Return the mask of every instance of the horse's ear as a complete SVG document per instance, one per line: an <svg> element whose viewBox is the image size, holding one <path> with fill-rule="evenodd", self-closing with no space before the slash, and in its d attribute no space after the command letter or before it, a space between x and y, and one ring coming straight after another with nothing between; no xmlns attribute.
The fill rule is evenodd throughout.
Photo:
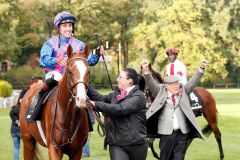
<svg viewBox="0 0 240 160"><path fill-rule="evenodd" d="M70 45L68 45L67 50L67 56L70 57L73 51L72 46Z"/></svg>
<svg viewBox="0 0 240 160"><path fill-rule="evenodd" d="M90 49L88 44L87 43L84 49L84 53L83 54L87 56L85 57L88 57L90 53Z"/></svg>

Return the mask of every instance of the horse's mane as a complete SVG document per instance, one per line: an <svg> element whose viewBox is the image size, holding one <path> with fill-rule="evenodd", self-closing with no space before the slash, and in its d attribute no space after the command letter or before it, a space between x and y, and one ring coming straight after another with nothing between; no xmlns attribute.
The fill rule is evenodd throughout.
<svg viewBox="0 0 240 160"><path fill-rule="evenodd" d="M159 83L163 83L163 79L161 75L153 69L151 63L149 63L149 67L150 71L151 72L154 79ZM144 79L142 75L142 66L141 69L139 76L139 86L141 91L144 91L145 87L145 83L146 84Z"/></svg>

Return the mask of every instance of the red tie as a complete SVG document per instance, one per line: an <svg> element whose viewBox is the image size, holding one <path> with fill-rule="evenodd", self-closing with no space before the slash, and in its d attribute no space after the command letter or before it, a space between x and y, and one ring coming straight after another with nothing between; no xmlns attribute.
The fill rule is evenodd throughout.
<svg viewBox="0 0 240 160"><path fill-rule="evenodd" d="M174 75L174 63L172 63L170 67L170 75Z"/></svg>
<svg viewBox="0 0 240 160"><path fill-rule="evenodd" d="M127 94L127 91L121 91L121 93L115 97L118 98L116 99L120 100L124 98Z"/></svg>
<svg viewBox="0 0 240 160"><path fill-rule="evenodd" d="M175 107L176 101L174 93L171 97L172 97L172 101Z"/></svg>

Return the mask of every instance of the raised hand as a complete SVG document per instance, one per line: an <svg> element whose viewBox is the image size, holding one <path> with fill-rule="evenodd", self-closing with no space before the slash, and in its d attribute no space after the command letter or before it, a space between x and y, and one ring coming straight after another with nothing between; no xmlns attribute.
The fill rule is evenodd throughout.
<svg viewBox="0 0 240 160"><path fill-rule="evenodd" d="M149 67L149 63L148 60L144 59L146 60L144 60L141 62L141 66L143 74L148 74L150 71Z"/></svg>
<svg viewBox="0 0 240 160"><path fill-rule="evenodd" d="M208 60L206 59L202 59L200 64L200 68L205 69L206 68L208 64Z"/></svg>
<svg viewBox="0 0 240 160"><path fill-rule="evenodd" d="M96 54L100 55L100 56L104 54L104 47L102 45L100 46L96 49Z"/></svg>

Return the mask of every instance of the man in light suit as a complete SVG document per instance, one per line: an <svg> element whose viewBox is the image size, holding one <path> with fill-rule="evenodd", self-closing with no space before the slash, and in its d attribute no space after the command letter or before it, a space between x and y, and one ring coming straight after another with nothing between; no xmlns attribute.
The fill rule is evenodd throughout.
<svg viewBox="0 0 240 160"><path fill-rule="evenodd" d="M160 160L183 160L187 149L187 141L191 138L197 137L204 138L201 130L197 122L193 112L190 106L188 95L197 85L204 72L205 68L208 63L205 59L201 61L200 67L194 75L189 80L184 86L179 83L179 78L173 75L167 76L164 80L164 84L160 84L155 81L149 71L148 63L142 63L143 72L143 76L153 96L156 97L146 114L147 120L147 129L148 135L154 135L160 137L161 142L160 147L161 152L160 155Z"/></svg>

